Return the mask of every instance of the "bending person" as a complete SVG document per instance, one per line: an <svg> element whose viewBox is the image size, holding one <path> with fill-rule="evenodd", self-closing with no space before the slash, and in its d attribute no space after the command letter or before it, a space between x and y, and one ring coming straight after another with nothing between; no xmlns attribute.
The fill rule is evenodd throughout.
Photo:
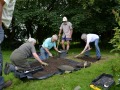
<svg viewBox="0 0 120 90"><path fill-rule="evenodd" d="M6 63L4 72L5 74L9 74L10 71L14 71L15 70L13 69L17 70L21 69L20 70L22 69L26 71L26 70L30 70L31 68L29 62L27 61L27 57L28 59L32 54L37 61L38 59L39 64L40 62L41 64L47 66L45 65L49 65L48 64L42 61L41 60L37 54L34 46L36 44L36 40L34 38L30 38L27 40L29 41L23 44L18 48L13 51L10 57L10 59L12 63L15 67L16 68L13 68L11 64L7 63Z"/></svg>
<svg viewBox="0 0 120 90"><path fill-rule="evenodd" d="M51 37L46 39L45 40L43 43L41 48L40 49L40 58L41 60L45 60L49 58L50 57L48 56L53 57L52 53L49 51L53 46L54 48L57 52L61 53L61 51L59 51L56 47L56 41L58 40L58 36L56 34Z"/></svg>
<svg viewBox="0 0 120 90"><path fill-rule="evenodd" d="M90 45L91 42L95 42L94 43L96 50L96 54L97 60L100 60L101 58L100 50L98 45L99 41L99 36L96 34L82 34L81 37L81 39L85 41L86 43L86 44L83 50L80 54L79 54L74 57L77 57L82 54L85 53L86 56L89 56L89 50L91 50Z"/></svg>

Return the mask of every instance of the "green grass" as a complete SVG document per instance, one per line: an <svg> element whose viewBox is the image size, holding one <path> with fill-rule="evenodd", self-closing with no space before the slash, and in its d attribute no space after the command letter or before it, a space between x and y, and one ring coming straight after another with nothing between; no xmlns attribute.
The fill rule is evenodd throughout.
<svg viewBox="0 0 120 90"><path fill-rule="evenodd" d="M102 60L99 61L91 64L91 66L87 68L84 68L78 71L72 73L60 75L55 75L47 79L41 80L32 80L22 81L17 78L16 79L12 73L6 76L7 75L3 75L6 81L7 80L12 80L13 82L12 86L11 86L5 90L75 90L73 89L77 86L80 86L81 88L81 90L92 90L89 86L92 80L99 76L100 74L105 73L113 75L114 75L114 80L115 80L117 84L117 81L119 77L117 72L115 75L114 74L112 68L112 66L117 66L114 68L119 68L115 70L119 70L120 63L120 59L118 54L110 53L109 54L109 50L107 51L108 50L103 51L105 50L101 51L102 55ZM81 61L79 60L74 58L75 55L79 53L80 53L81 49L73 49L71 50L70 50L67 58L68 58L72 59L76 61ZM3 51L4 63L6 62L10 62L9 57L11 53L11 51ZM91 56L95 56L95 52L93 49L91 52ZM54 51L54 55L58 55L55 53Z"/></svg>

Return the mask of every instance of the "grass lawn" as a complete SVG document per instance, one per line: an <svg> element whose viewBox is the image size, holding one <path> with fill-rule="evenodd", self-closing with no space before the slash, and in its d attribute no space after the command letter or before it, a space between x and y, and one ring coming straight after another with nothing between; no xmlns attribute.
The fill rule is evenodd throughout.
<svg viewBox="0 0 120 90"><path fill-rule="evenodd" d="M91 66L87 68L84 68L78 71L72 73L66 74L68 73L61 75L54 75L54 76L47 79L41 80L32 80L22 81L17 78L14 77L13 73L11 73L8 75L3 75L5 78L5 80L12 80L13 82L12 86L11 86L5 90L75 90L73 89L77 86L80 86L81 88L81 90L92 90L89 86L92 80L99 76L100 74L105 73L109 74L114 75L114 79L116 82L116 83L118 82L118 78L120 78L119 73L117 73L113 72L112 68L115 68L116 72L120 72L120 58L118 54L111 53L110 54L108 50L103 50L101 51L102 55L102 59L101 60L91 64ZM73 57L81 51L78 47L77 49L71 49L68 54L67 58L72 59L76 61L81 61ZM11 51L3 51L4 65L6 61L7 62L10 62L9 57L11 53ZM91 52L91 56L95 56L95 52L93 49ZM52 53L56 54L55 52Z"/></svg>

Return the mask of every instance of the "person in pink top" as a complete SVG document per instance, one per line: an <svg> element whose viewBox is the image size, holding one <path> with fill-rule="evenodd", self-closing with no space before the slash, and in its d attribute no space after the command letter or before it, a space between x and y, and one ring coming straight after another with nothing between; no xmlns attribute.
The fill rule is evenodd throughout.
<svg viewBox="0 0 120 90"><path fill-rule="evenodd" d="M62 43L61 41L62 45L63 50L67 50L68 51L70 47L70 40L72 40L72 36L73 32L72 23L68 21L66 17L63 17L63 22L60 27L59 33L59 37L60 37L62 32L63 32L62 37ZM65 41L67 42L67 47L65 47L65 43L64 45Z"/></svg>

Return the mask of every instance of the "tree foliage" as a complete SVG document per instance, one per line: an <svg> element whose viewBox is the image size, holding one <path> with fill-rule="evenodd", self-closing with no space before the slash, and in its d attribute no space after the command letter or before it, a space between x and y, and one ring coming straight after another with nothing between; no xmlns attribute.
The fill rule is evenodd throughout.
<svg viewBox="0 0 120 90"><path fill-rule="evenodd" d="M119 27L115 27L113 30L115 31L114 36L110 41L110 42L113 46L115 48L111 50L111 52L115 51L116 52L120 51L120 28L119 29L120 26L120 14L119 16L120 11L119 10L115 11L114 8L112 11L115 16L115 19L119 26Z"/></svg>
<svg viewBox="0 0 120 90"><path fill-rule="evenodd" d="M65 16L67 17L69 21L73 24L74 30L73 36L73 40L78 41L81 34L82 33L92 33L101 34L104 42L105 39L103 38L106 38L107 43L113 34L112 28L117 25L116 24L113 15L111 11L113 7L114 7L120 4L119 0L17 0L14 13L14 17L12 22L10 30L5 30L6 34L9 37L7 38L10 42L13 38L17 40L20 39L29 38L30 36L36 38L39 42L40 44L46 38L51 36L53 34L58 34L60 25L61 25L62 21L62 17Z"/></svg>

